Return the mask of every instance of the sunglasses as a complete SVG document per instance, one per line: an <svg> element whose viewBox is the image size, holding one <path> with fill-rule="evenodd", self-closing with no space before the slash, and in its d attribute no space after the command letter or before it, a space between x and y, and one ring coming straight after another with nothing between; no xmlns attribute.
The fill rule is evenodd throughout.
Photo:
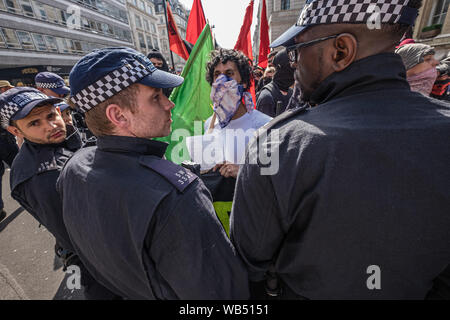
<svg viewBox="0 0 450 320"><path fill-rule="evenodd" d="M297 63L298 59L298 55L299 49L313 45L326 40L338 37L341 34L336 34L338 35L334 35L321 38L313 40L306 42L300 43L287 47L286 50L289 58L289 62L292 64L293 63Z"/></svg>

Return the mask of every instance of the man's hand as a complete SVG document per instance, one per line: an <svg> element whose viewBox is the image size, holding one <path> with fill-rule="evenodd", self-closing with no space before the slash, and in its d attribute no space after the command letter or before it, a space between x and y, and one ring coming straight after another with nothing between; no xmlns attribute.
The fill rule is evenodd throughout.
<svg viewBox="0 0 450 320"><path fill-rule="evenodd" d="M224 163L215 165L215 166L213 169L214 173L218 168L220 173L220 174L226 178L230 177L237 178L238 173L239 169L239 165L234 164L226 162Z"/></svg>

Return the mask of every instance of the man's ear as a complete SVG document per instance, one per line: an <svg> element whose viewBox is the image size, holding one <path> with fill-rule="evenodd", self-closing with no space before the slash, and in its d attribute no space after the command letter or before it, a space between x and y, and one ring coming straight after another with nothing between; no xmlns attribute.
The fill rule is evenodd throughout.
<svg viewBox="0 0 450 320"><path fill-rule="evenodd" d="M127 116L119 105L115 104L111 104L106 107L105 114L106 112L106 116L116 127L123 128L127 128L129 124L129 120Z"/></svg>
<svg viewBox="0 0 450 320"><path fill-rule="evenodd" d="M7 131L15 136L20 137L18 138L22 138L24 137L21 131L21 130L14 126L9 126L5 129L7 129Z"/></svg>
<svg viewBox="0 0 450 320"><path fill-rule="evenodd" d="M358 45L357 40L352 34L348 33L343 33L336 38L334 42L334 52L332 57L333 61L332 67L336 73L342 71L355 61L356 58Z"/></svg>

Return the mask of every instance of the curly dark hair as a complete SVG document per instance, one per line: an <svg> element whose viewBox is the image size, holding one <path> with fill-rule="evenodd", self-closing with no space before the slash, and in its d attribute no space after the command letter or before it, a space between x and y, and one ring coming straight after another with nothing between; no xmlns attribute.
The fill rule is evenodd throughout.
<svg viewBox="0 0 450 320"><path fill-rule="evenodd" d="M212 52L211 53L210 59L206 66L207 71L206 75L206 79L211 85L214 81L214 71L217 65L220 63L226 64L229 61L235 62L236 64L242 80L242 85L247 84L247 91L250 87L252 77L253 78L251 62L241 51L237 51L232 49L227 49L221 48Z"/></svg>

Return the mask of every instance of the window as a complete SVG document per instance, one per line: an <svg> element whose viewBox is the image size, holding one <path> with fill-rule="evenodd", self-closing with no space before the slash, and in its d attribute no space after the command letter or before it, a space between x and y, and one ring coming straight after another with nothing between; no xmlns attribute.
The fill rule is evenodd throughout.
<svg viewBox="0 0 450 320"><path fill-rule="evenodd" d="M8 11L12 13L21 13L21 9L17 1L18 0L5 0L5 3Z"/></svg>
<svg viewBox="0 0 450 320"><path fill-rule="evenodd" d="M143 1L142 0L138 0L138 8L143 11L145 11L145 6Z"/></svg>
<svg viewBox="0 0 450 320"><path fill-rule="evenodd" d="M81 47L83 52L86 53L90 52L90 47L89 43L88 43L84 41L81 42Z"/></svg>
<svg viewBox="0 0 450 320"><path fill-rule="evenodd" d="M141 17L135 14L135 17L136 27L141 29L143 28L142 23Z"/></svg>
<svg viewBox="0 0 450 320"><path fill-rule="evenodd" d="M33 17L34 17L34 14L33 9L29 0L20 0L20 3L22 7L23 12L26 16Z"/></svg>
<svg viewBox="0 0 450 320"><path fill-rule="evenodd" d="M150 29L148 21L144 19L144 23L145 29L146 31L150 31Z"/></svg>
<svg viewBox="0 0 450 320"><path fill-rule="evenodd" d="M281 0L281 10L289 10L290 8L290 0Z"/></svg>
<svg viewBox="0 0 450 320"><path fill-rule="evenodd" d="M3 34L5 38L7 45L8 48L19 49L21 49L21 46L16 34L13 29L2 28Z"/></svg>
<svg viewBox="0 0 450 320"><path fill-rule="evenodd" d="M66 12L67 11L65 11L61 9L56 9L58 17L60 21L60 23L64 24L65 25L67 24L67 20L68 16Z"/></svg>
<svg viewBox="0 0 450 320"><path fill-rule="evenodd" d="M54 52L58 52L58 46L55 38L52 36L45 35L44 37L49 51Z"/></svg>
<svg viewBox="0 0 450 320"><path fill-rule="evenodd" d="M90 30L90 27L89 22L85 17L81 17L81 28L85 30Z"/></svg>
<svg viewBox="0 0 450 320"><path fill-rule="evenodd" d="M2 11L6 11L6 7L3 1L0 0L0 10Z"/></svg>
<svg viewBox="0 0 450 320"><path fill-rule="evenodd" d="M38 19L45 21L49 21L48 20L47 14L43 5L36 1L33 1L33 5L35 9L36 17L37 15Z"/></svg>
<svg viewBox="0 0 450 320"><path fill-rule="evenodd" d="M146 9L147 14L152 15L153 15L152 8L149 4L147 4Z"/></svg>
<svg viewBox="0 0 450 320"><path fill-rule="evenodd" d="M103 23L98 22L94 22L95 26L95 29L101 33L103 33L102 24Z"/></svg>
<svg viewBox="0 0 450 320"><path fill-rule="evenodd" d="M159 50L159 46L158 41L156 38L153 38L153 47L157 49L158 50Z"/></svg>
<svg viewBox="0 0 450 320"><path fill-rule="evenodd" d="M0 30L0 48L7 48L7 45L5 39L1 30L1 27Z"/></svg>
<svg viewBox="0 0 450 320"><path fill-rule="evenodd" d="M141 49L145 49L146 47L146 46L143 34L142 33L138 33L139 43Z"/></svg>
<svg viewBox="0 0 450 320"><path fill-rule="evenodd" d="M443 24L447 13L450 2L450 0L439 0L437 1L436 1L434 5L435 5L432 16L431 17L431 21L430 25L441 24Z"/></svg>
<svg viewBox="0 0 450 320"><path fill-rule="evenodd" d="M42 35L33 33L32 36L35 44L38 51L47 51L47 45L46 45L44 37Z"/></svg>
<svg viewBox="0 0 450 320"><path fill-rule="evenodd" d="M127 12L123 10L119 10L119 19L127 24L128 24L128 17Z"/></svg>
<svg viewBox="0 0 450 320"><path fill-rule="evenodd" d="M82 54L83 52L81 44L81 42L77 40L66 39L68 44L68 46L71 52L74 53L78 54Z"/></svg>
<svg viewBox="0 0 450 320"><path fill-rule="evenodd" d="M128 30L122 29L123 35L124 36L124 40L128 40L128 41L132 42L132 37L133 39L131 32Z"/></svg>
<svg viewBox="0 0 450 320"><path fill-rule="evenodd" d="M151 25L151 31L152 33L156 33L156 28L154 24L152 22Z"/></svg>
<svg viewBox="0 0 450 320"><path fill-rule="evenodd" d="M89 27L92 32L97 33L98 33L99 30L98 29L97 25L94 21L90 20L88 20L89 24Z"/></svg>
<svg viewBox="0 0 450 320"><path fill-rule="evenodd" d="M16 31L16 33L22 45L22 48L28 50L35 50L35 47L32 39L30 34L28 32L22 31Z"/></svg>
<svg viewBox="0 0 450 320"><path fill-rule="evenodd" d="M56 13L53 7L46 5L44 5L44 7L50 22L59 23L61 23L60 22Z"/></svg>
<svg viewBox="0 0 450 320"><path fill-rule="evenodd" d="M66 39L57 37L59 38L56 38L57 48L58 46L58 51L61 53L69 53L69 49L67 44Z"/></svg>
<svg viewBox="0 0 450 320"><path fill-rule="evenodd" d="M110 25L105 23L101 23L101 28L103 32L103 33L113 35L113 30L111 26Z"/></svg>
<svg viewBox="0 0 450 320"><path fill-rule="evenodd" d="M152 41L151 37L147 35L146 34L147 47L148 49L152 49L153 48Z"/></svg>

